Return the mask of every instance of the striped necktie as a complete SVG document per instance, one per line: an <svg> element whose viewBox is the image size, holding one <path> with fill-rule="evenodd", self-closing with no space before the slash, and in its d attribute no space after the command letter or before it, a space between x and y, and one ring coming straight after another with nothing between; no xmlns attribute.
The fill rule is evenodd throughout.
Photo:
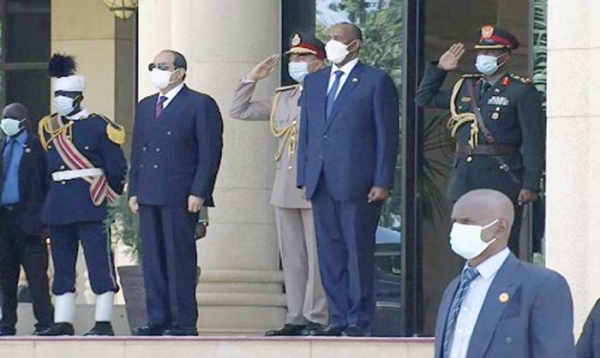
<svg viewBox="0 0 600 358"><path fill-rule="evenodd" d="M458 288L453 299L448 316L443 342L443 358L448 358L450 357L452 342L461 306L466 296L470 283L480 274L475 268L467 267L462 272Z"/></svg>
<svg viewBox="0 0 600 358"><path fill-rule="evenodd" d="M158 119L162 115L164 108L164 102L169 98L165 96L160 96L159 100L157 102L155 110L155 118Z"/></svg>

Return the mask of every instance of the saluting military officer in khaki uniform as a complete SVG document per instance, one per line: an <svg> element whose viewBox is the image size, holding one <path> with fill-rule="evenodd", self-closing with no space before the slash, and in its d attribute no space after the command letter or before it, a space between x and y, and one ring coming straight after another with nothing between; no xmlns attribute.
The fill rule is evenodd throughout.
<svg viewBox="0 0 600 358"><path fill-rule="evenodd" d="M301 190L296 188L296 146L299 130L300 109L299 105L302 89L301 83L306 75L321 68L325 57L324 44L315 38L296 33L292 36L290 50L285 54L289 55L289 75L300 84L278 88L274 97L258 101L252 101L252 96L258 81L270 75L277 67L280 55L272 55L257 65L239 84L234 96L230 111L231 117L243 120L269 120L272 134L279 139L279 146L275 156L276 174L271 200L276 210L276 222L283 269L288 311L284 327L279 329L267 331L266 336L276 336L305 335L309 331L327 323L328 317L326 301L319 272L313 215L310 203L304 199Z"/></svg>

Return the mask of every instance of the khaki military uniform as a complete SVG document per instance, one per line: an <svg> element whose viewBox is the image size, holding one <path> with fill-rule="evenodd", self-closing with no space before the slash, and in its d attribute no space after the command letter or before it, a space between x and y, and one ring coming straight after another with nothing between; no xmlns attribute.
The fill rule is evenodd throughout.
<svg viewBox="0 0 600 358"><path fill-rule="evenodd" d="M303 199L301 190L296 188L296 143L299 131L298 126L300 115L299 101L302 88L298 85L278 88L274 97L258 101L251 101L257 82L242 80L235 92L230 111L231 117L243 120L269 120L272 133L280 140L274 163L276 168L271 200L271 204L275 206L277 231L283 268L288 310L285 323L299 325L309 321L326 325L328 318L326 300L319 271L313 215L310 202Z"/></svg>

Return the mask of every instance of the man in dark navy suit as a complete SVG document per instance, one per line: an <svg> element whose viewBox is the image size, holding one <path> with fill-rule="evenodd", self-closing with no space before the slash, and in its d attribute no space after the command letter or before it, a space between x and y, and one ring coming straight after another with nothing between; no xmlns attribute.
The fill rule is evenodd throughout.
<svg viewBox="0 0 600 358"><path fill-rule="evenodd" d="M49 174L50 188L42 210L42 221L49 226L51 239L51 250L55 272L53 287L55 298L55 324L39 334L45 336L74 335L73 327L76 271L79 242L83 246L91 287L96 296L95 326L85 335L114 335L111 323L114 296L118 289L114 267L110 236L104 224L107 214L107 203L114 201L123 189L127 166L120 144L124 143L125 135L124 128L101 115L90 113L80 105L83 99L84 78L76 73L74 58L55 54L50 62L50 73L54 78L54 107L57 113L42 119L39 124L39 136L46 153L46 161Z"/></svg>
<svg viewBox="0 0 600 358"><path fill-rule="evenodd" d="M0 326L0 336L16 335L15 325L17 321L17 291L20 269L22 265L26 273L33 304L36 321L34 335L48 328L53 323L53 312L49 294L49 286L47 273L48 265L48 253L42 232L42 224L40 218L40 209L46 195L47 187L44 153L38 140L33 133L26 130L23 124L29 117L27 108L21 104L15 103L5 107L0 125L4 136L0 140L0 148L2 148L2 160L0 182L0 292L2 299Z"/></svg>
<svg viewBox="0 0 600 358"><path fill-rule="evenodd" d="M183 55L174 51L166 50L159 53L149 66L151 82L160 92L139 102L136 109L129 188L129 203L132 211L140 213L140 227L143 243L142 259L147 300L148 325L135 330L134 335L168 335L189 336L198 334L196 326L198 315L196 296L197 268L197 256L194 232L199 210L204 206L213 206L212 195L221 160L223 124L219 109L215 101L207 95L189 89L184 83L187 67L187 63Z"/></svg>
<svg viewBox="0 0 600 358"><path fill-rule="evenodd" d="M312 201L316 228L320 268L330 310L330 322L328 326L310 331L309 335L333 335L362 336L370 334L375 308L373 289L373 259L376 230L383 202L389 195L393 183L399 136L399 103L396 88L392 80L386 73L363 64L358 59L362 38L361 30L352 23L340 23L329 29L326 48L327 57L334 65L305 77L302 102L298 162L297 185L304 190L306 198Z"/></svg>

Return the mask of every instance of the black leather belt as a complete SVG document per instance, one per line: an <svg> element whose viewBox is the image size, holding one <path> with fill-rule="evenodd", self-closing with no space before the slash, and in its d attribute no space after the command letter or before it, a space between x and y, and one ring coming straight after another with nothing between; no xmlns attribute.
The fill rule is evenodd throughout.
<svg viewBox="0 0 600 358"><path fill-rule="evenodd" d="M515 155L519 154L519 148L515 146L507 145L479 145L474 148L467 144L457 143L456 148L456 153L468 155L479 155L496 156L511 155Z"/></svg>

